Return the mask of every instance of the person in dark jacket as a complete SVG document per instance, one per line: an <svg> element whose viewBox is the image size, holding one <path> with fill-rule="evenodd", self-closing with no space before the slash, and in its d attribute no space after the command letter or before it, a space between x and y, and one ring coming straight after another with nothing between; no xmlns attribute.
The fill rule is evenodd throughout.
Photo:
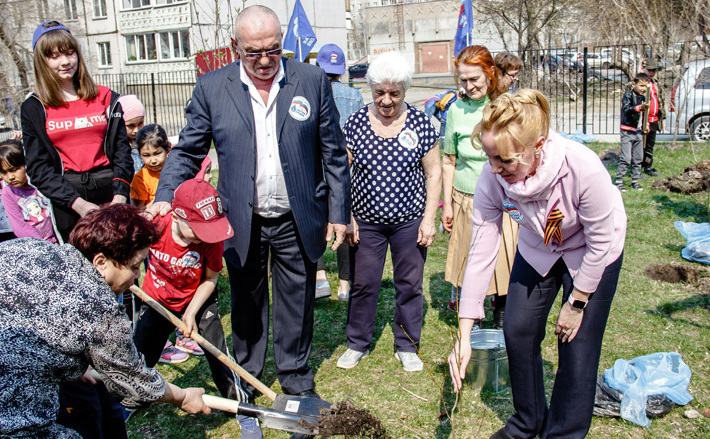
<svg viewBox="0 0 710 439"><path fill-rule="evenodd" d="M615 182L620 191L625 192L623 180L630 163L631 167L631 187L636 190L643 190L638 181L641 174L641 163L644 151L641 139L641 132L638 128L642 112L650 107L645 101L645 95L651 81L649 76L643 73L638 73L633 81L633 88L625 93L622 98L620 134L621 148ZM646 127L641 128L647 131Z"/></svg>
<svg viewBox="0 0 710 439"><path fill-rule="evenodd" d="M57 227L62 238L66 241L76 222L100 204L127 202L130 193L133 165L118 94L105 87L97 86L91 78L83 60L78 42L64 25L54 20L39 25L33 35L35 90L21 105L21 119L28 174L33 185L52 201Z"/></svg>

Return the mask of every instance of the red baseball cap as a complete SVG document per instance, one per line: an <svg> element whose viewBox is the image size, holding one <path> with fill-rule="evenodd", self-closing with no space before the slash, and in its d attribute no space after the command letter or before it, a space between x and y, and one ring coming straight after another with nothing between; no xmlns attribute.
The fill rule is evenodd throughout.
<svg viewBox="0 0 710 439"><path fill-rule="evenodd" d="M187 221L197 237L204 243L215 243L223 241L232 237L234 233L232 228L224 213L221 199L217 192L212 185L201 179L192 179L184 182L176 188L172 205L173 212L179 217Z"/></svg>

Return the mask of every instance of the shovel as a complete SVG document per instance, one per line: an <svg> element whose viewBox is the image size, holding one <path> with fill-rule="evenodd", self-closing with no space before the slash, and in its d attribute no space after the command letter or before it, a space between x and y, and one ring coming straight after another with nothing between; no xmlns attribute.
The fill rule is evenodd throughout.
<svg viewBox="0 0 710 439"><path fill-rule="evenodd" d="M313 435L318 433L317 428L312 430L305 427L304 421L316 426L320 416L313 416L301 414L294 414L283 411L279 411L255 405L224 398L203 394L202 396L204 404L212 409L216 409L251 417L257 418L264 427L295 433L300 433L306 435Z"/></svg>
<svg viewBox="0 0 710 439"><path fill-rule="evenodd" d="M299 419L314 425L318 425L318 420L321 416L320 408L330 409L331 404L319 398L277 394L205 339L194 329L189 336L196 342L273 402L271 409L224 399L233 403L230 407L243 411L238 413L253 417L257 417L266 427L296 433L308 434L312 435L316 433L297 424ZM183 321L169 311L138 287L134 285L129 289L144 302L182 331L186 331L186 327ZM231 408L224 408L223 410L234 412Z"/></svg>

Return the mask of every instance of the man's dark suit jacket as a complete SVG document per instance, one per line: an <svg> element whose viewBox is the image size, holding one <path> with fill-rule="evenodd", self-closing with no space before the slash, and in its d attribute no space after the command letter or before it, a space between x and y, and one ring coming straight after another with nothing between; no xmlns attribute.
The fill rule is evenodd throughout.
<svg viewBox="0 0 710 439"><path fill-rule="evenodd" d="M281 162L291 210L308 259L315 262L325 250L325 237L327 222L347 225L350 221L350 179L345 141L339 125L339 116L333 99L331 86L324 72L317 67L283 58L284 77L276 102L277 118L276 127ZM235 231L233 238L225 242L225 258L236 267L243 266L248 252L254 202L256 169L256 145L255 128L251 100L247 87L240 79L239 61L199 77L186 113L187 125L180 133L179 142L171 151L161 175L155 201L172 201L174 190L180 183L195 176L213 141L218 158L219 176L217 189L223 200L228 219Z"/></svg>

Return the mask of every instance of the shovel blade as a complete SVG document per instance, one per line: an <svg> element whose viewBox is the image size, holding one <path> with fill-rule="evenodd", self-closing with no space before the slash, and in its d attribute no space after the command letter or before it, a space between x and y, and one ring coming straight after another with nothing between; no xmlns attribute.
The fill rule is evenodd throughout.
<svg viewBox="0 0 710 439"><path fill-rule="evenodd" d="M321 416L320 409L323 408L329 410L332 404L317 397L309 397L278 394L272 405L272 409L280 412L289 413L303 417L309 417L315 419L314 423L317 425L318 420Z"/></svg>
<svg viewBox="0 0 710 439"><path fill-rule="evenodd" d="M240 403L238 413L244 415L258 418L263 427L294 433L298 433L308 435L312 435L317 434L317 429L313 430L299 425L299 419L317 426L318 422L318 417L289 413L250 404Z"/></svg>

